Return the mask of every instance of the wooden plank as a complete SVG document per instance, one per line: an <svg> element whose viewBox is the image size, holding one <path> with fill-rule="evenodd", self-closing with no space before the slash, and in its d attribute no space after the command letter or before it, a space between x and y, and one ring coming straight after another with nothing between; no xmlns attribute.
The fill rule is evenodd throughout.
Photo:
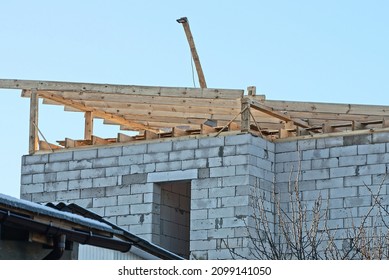
<svg viewBox="0 0 389 280"><path fill-rule="evenodd" d="M389 115L389 106L375 105L348 104L325 103L315 102L305 102L285 101L267 100L263 102L266 106L274 108L275 110L293 112L308 112L323 113L344 114L375 115Z"/></svg>
<svg viewBox="0 0 389 280"><path fill-rule="evenodd" d="M127 127L139 130L143 129L155 132L156 132L160 131L152 128L126 119L121 116L116 115L107 113L106 112L90 108L82 104L78 103L58 97L54 95L46 95L44 92L43 97L58 102L64 105L72 107L85 112L89 112L87 111L93 112L93 116L96 117L101 117L101 118L110 120L117 123L118 124L127 126Z"/></svg>
<svg viewBox="0 0 389 280"><path fill-rule="evenodd" d="M247 99L250 104L251 107L255 109L263 112L269 115L284 121L290 121L294 122L294 124L304 128L306 128L310 126L305 122L301 120L296 119L292 119L287 116L281 112L273 110L273 109L267 106L266 106L255 100Z"/></svg>
<svg viewBox="0 0 389 280"><path fill-rule="evenodd" d="M181 129L177 127L173 127L173 128L172 132L174 137L177 137L189 135L189 133L185 130Z"/></svg>
<svg viewBox="0 0 389 280"><path fill-rule="evenodd" d="M33 154L38 150L39 146L38 128L38 115L39 101L39 97L36 91L34 89L31 94L30 101L30 107L29 128L29 154Z"/></svg>
<svg viewBox="0 0 389 280"><path fill-rule="evenodd" d="M55 91L38 91L38 93L43 93L57 96L76 101L77 100L81 100L87 102L91 102L91 104L85 103L86 106L97 107L109 107L116 108L131 107L131 104L160 105L194 107L205 107L232 108L236 108L240 106L240 98L226 98L222 99L205 97L203 98L177 97L173 98L157 96L130 95L116 94L109 94L90 92ZM22 97L30 97L31 91L25 89L22 93Z"/></svg>
<svg viewBox="0 0 389 280"><path fill-rule="evenodd" d="M247 94L250 96L256 96L256 87L254 86L250 86L248 87L247 88Z"/></svg>
<svg viewBox="0 0 389 280"><path fill-rule="evenodd" d="M180 97L203 98L217 98L221 99L228 98L242 98L244 90L226 89L191 88L183 87L166 87L148 86L126 85L105 84L89 83L82 83L50 81L24 80L0 79L0 88L9 89L20 89L44 91L64 91L83 92L104 93L111 94L113 93L127 95L143 95L169 97Z"/></svg>
<svg viewBox="0 0 389 280"><path fill-rule="evenodd" d="M48 143L44 141L39 141L39 150L50 151L54 150L63 149L63 147L50 143Z"/></svg>
<svg viewBox="0 0 389 280"><path fill-rule="evenodd" d="M85 122L84 135L84 139L90 140L92 139L93 129L93 113L91 111L87 111L86 113L85 111Z"/></svg>
<svg viewBox="0 0 389 280"><path fill-rule="evenodd" d="M196 69L201 89L202 88L207 88L207 87L204 74L201 65L200 61L195 45L191 30L190 29L189 23L186 17L184 17L179 19L178 18L177 22L181 23L183 26L190 48L193 60L195 64Z"/></svg>
<svg viewBox="0 0 389 280"><path fill-rule="evenodd" d="M118 133L117 140L118 142L123 143L130 142L135 140L134 137L130 136L127 135L122 133Z"/></svg>
<svg viewBox="0 0 389 280"><path fill-rule="evenodd" d="M159 134L151 132L152 131L147 131L147 130L144 132L144 136L146 140L154 139L158 139L159 138Z"/></svg>
<svg viewBox="0 0 389 280"><path fill-rule="evenodd" d="M250 105L251 103L246 99L247 100L242 100L241 111L241 131L244 132L248 132L250 127L250 109L251 111Z"/></svg>
<svg viewBox="0 0 389 280"><path fill-rule="evenodd" d="M111 141L104 139L94 135L92 135L92 145L104 145L112 143Z"/></svg>

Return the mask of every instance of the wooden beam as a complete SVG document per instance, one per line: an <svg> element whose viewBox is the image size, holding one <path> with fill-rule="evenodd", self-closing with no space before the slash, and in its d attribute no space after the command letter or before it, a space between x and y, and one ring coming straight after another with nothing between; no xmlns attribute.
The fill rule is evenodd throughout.
<svg viewBox="0 0 389 280"><path fill-rule="evenodd" d="M204 98L218 98L222 99L241 98L244 92L243 90L229 89L188 88L186 87L163 87L147 86L125 85L102 84L90 83L77 83L50 81L22 80L0 79L0 88L9 89L19 89L45 91L70 91L82 93L85 92L133 95L155 96L168 97L181 97Z"/></svg>
<svg viewBox="0 0 389 280"><path fill-rule="evenodd" d="M97 137L99 136L92 135L92 145L106 145L112 143L111 141L110 143L110 141L103 138Z"/></svg>
<svg viewBox="0 0 389 280"><path fill-rule="evenodd" d="M63 147L50 143L48 143L45 141L39 141L39 150L50 151L61 149L63 149Z"/></svg>
<svg viewBox="0 0 389 280"><path fill-rule="evenodd" d="M86 112L91 111L89 112L93 112L93 117L98 117L115 122L120 125L124 125L132 129L139 130L148 130L156 133L160 131L159 130L131 121L128 120L121 116L108 113L107 113L103 111L88 107L80 103L77 103L73 101L64 99L65 98L54 96L56 95L51 95L44 93L43 92L43 97L60 103L67 106Z"/></svg>
<svg viewBox="0 0 389 280"><path fill-rule="evenodd" d="M250 86L248 87L247 88L247 94L250 96L256 96L256 87L254 86Z"/></svg>
<svg viewBox="0 0 389 280"><path fill-rule="evenodd" d="M31 94L30 101L30 108L29 129L29 152L30 154L34 154L39 148L39 144L38 129L37 130L38 124L38 115L39 101L39 97L36 91L34 89Z"/></svg>
<svg viewBox="0 0 389 280"><path fill-rule="evenodd" d="M190 48L193 60L195 64L196 69L201 89L202 88L207 88L207 87L204 74L201 65L199 57L197 52L192 34L190 28L189 23L186 17L184 17L179 19L178 18L177 22L181 23L183 26Z"/></svg>
<svg viewBox="0 0 389 280"><path fill-rule="evenodd" d="M86 113L85 111L85 124L84 135L84 139L89 140L93 139L92 138L93 130L93 113L91 111L87 111Z"/></svg>
<svg viewBox="0 0 389 280"><path fill-rule="evenodd" d="M248 99L243 99L241 107L241 131L244 132L248 132L250 128L250 104L251 104Z"/></svg>
<svg viewBox="0 0 389 280"><path fill-rule="evenodd" d="M247 98L245 98L251 107L255 109L263 112L269 115L284 121L291 121L296 125L301 127L306 128L310 127L309 124L304 121L296 119L292 119L281 112L274 110L270 107L266 106L258 101Z"/></svg>
<svg viewBox="0 0 389 280"><path fill-rule="evenodd" d="M134 141L134 137L130 136L127 135L122 133L118 133L118 137L117 135L118 142L123 143Z"/></svg>

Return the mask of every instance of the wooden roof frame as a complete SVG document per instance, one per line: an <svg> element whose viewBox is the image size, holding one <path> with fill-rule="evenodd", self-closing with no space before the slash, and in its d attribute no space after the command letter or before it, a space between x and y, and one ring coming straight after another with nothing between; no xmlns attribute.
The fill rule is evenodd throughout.
<svg viewBox="0 0 389 280"><path fill-rule="evenodd" d="M53 151L57 149L80 147L87 145L103 145L147 139L156 139L197 134L216 135L226 131L250 132L271 140L282 138L325 135L337 132L347 133L356 130L369 131L389 127L389 106L341 104L266 100L265 96L256 94L256 87L248 87L246 96L241 89L223 89L122 85L25 80L0 79L0 89L22 89L22 97L30 98L30 119L29 152L33 153L39 150ZM57 142L61 145L48 143L45 139L39 139L38 112L39 98L43 99L43 104L61 105L68 111L85 112L84 139L78 140L66 139ZM139 131L139 135L134 137L121 133L115 138L103 139L93 135L93 118L103 119L105 124L119 125L121 130Z"/></svg>

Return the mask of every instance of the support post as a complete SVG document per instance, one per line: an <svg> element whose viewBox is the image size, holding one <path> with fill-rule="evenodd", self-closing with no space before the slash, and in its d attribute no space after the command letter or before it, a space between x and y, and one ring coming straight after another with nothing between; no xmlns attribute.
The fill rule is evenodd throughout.
<svg viewBox="0 0 389 280"><path fill-rule="evenodd" d="M241 131L244 132L248 132L250 129L250 104L247 99L246 101L245 98L242 102L241 109L242 109L241 118Z"/></svg>
<svg viewBox="0 0 389 280"><path fill-rule="evenodd" d="M38 114L39 98L38 94L36 90L32 90L31 96L30 99L30 109L29 130L29 154L33 154L39 149L38 126Z"/></svg>
<svg viewBox="0 0 389 280"><path fill-rule="evenodd" d="M85 111L85 122L84 139L86 140L90 140L92 139L93 131L93 113L91 111L87 111L86 113Z"/></svg>

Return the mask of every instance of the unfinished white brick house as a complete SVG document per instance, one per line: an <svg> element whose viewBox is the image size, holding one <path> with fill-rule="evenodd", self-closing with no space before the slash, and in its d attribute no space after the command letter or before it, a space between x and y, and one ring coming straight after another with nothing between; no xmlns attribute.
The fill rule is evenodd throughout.
<svg viewBox="0 0 389 280"><path fill-rule="evenodd" d="M199 259L230 259L231 255L224 242L228 239L229 248L251 259L247 227L254 227L251 203L255 189L264 196L270 220L274 216L273 189L280 196L287 194L290 178L296 177L297 166L300 166L299 184L301 199L308 203L313 202L321 194L329 197L329 225L341 229L347 228L350 218L363 218L372 203L372 198L365 185L375 187L382 185L381 193L387 206L389 188L383 180L389 166L389 130L387 120L389 106L374 106L272 101L255 94L255 88L250 88L247 95L241 90L149 87L10 80L0 80L0 88L22 89L22 96L31 98L30 129L30 152L22 160L21 198L37 202L71 202L92 210L124 228L186 258ZM69 110L85 112L85 138L80 140L64 139L53 145L38 137L38 101L40 97L45 103L64 106ZM120 125L123 132L113 138L103 139L93 135L93 118L102 118L108 124ZM372 221L368 219L368 225L373 226Z"/></svg>

